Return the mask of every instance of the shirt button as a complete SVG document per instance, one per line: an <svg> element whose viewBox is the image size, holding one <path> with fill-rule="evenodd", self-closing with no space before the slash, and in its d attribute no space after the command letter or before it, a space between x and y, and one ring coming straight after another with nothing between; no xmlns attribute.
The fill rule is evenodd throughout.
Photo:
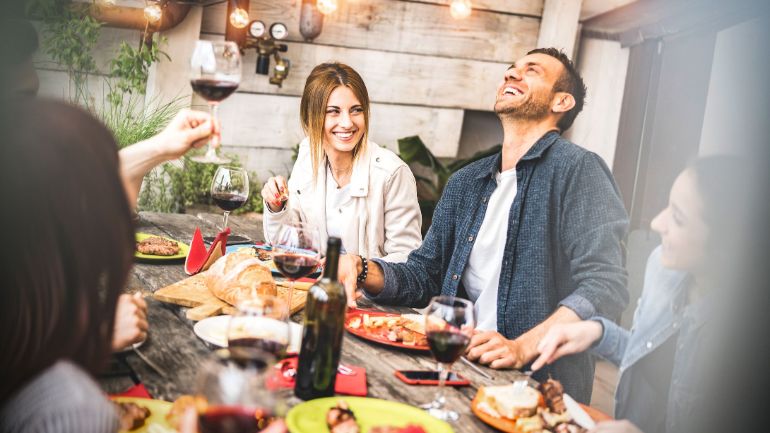
<svg viewBox="0 0 770 433"><path fill-rule="evenodd" d="M678 329L679 325L678 322L674 322L673 325L672 325L674 329Z"/></svg>
<svg viewBox="0 0 770 433"><path fill-rule="evenodd" d="M376 157L376 162L380 162L380 157Z"/></svg>
<svg viewBox="0 0 770 433"><path fill-rule="evenodd" d="M647 349L651 349L653 344L651 341L648 341L646 344Z"/></svg>
<svg viewBox="0 0 770 433"><path fill-rule="evenodd" d="M484 203L487 201L487 197L483 197L482 200L483 204Z"/></svg>
<svg viewBox="0 0 770 433"><path fill-rule="evenodd" d="M452 280L456 280L460 277L456 274L453 274L452 279Z"/></svg>
<svg viewBox="0 0 770 433"><path fill-rule="evenodd" d="M474 238L474 237L475 236L471 235L469 236L468 237L468 242L472 242Z"/></svg>

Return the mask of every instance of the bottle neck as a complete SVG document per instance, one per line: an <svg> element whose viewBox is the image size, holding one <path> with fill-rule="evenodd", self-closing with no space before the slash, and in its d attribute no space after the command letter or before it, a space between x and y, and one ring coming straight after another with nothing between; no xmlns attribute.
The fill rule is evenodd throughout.
<svg viewBox="0 0 770 433"><path fill-rule="evenodd" d="M323 278L327 278L336 281L338 272L338 265L340 253L340 248L338 244L328 244L325 265L324 269Z"/></svg>

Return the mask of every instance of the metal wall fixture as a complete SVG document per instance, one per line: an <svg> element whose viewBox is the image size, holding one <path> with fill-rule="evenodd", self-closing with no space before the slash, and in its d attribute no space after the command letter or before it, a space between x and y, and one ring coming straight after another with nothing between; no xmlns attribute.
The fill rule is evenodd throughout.
<svg viewBox="0 0 770 433"><path fill-rule="evenodd" d="M336 11L338 7L337 0L302 0L300 16L300 32L304 39L309 42L319 36L323 27L323 17Z"/></svg>
<svg viewBox="0 0 770 433"><path fill-rule="evenodd" d="M257 20L253 20L249 25L247 29L247 37L242 49L254 49L257 51L256 74L269 75L270 71L270 60L273 56L274 62L272 70L273 74L269 79L270 84L276 85L280 88L283 82L287 77L290 69L290 60L279 55L288 51L288 45L276 42L285 39L288 35L288 29L285 24L278 22L272 24L268 29L263 21Z"/></svg>

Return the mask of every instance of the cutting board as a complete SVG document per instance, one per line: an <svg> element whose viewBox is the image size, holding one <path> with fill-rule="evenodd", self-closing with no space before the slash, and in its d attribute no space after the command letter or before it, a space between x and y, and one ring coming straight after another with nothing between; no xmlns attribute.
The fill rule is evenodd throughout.
<svg viewBox="0 0 770 433"><path fill-rule="evenodd" d="M226 303L213 295L205 284L206 272L182 280L156 291L152 296L157 300L190 308L186 313L186 317L191 320L197 321L211 316L223 314L231 314L235 313L235 307ZM298 288L294 290L291 305L291 313L293 314L303 309L306 302L307 292ZM288 295L288 287L277 286L278 297L285 299Z"/></svg>

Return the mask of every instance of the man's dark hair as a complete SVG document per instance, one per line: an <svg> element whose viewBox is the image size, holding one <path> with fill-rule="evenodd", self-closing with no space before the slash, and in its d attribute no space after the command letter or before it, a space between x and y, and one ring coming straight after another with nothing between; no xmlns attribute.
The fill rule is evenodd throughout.
<svg viewBox="0 0 770 433"><path fill-rule="evenodd" d="M560 61L566 70L555 83L554 88L554 92L565 92L571 94L575 100L575 106L570 110L565 112L557 124L561 131L563 132L570 128L578 114L582 111L586 95L587 89L583 80L576 68L574 64L564 52L555 48L552 47L548 48L539 48L529 51L526 55L541 53L553 57Z"/></svg>
<svg viewBox="0 0 770 433"><path fill-rule="evenodd" d="M39 47L39 42L36 30L32 24L27 20L9 18L0 20L0 55L2 55L3 61L12 66L19 65L32 57Z"/></svg>

